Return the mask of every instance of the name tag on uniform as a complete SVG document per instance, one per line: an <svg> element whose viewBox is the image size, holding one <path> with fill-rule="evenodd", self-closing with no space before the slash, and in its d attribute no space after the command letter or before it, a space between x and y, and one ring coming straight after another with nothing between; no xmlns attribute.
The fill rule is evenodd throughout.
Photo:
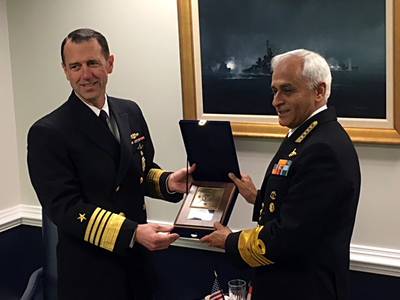
<svg viewBox="0 0 400 300"><path fill-rule="evenodd" d="M290 167L292 163L292 161L290 160L280 159L277 164L274 165L272 172L273 175L286 176L287 176Z"/></svg>

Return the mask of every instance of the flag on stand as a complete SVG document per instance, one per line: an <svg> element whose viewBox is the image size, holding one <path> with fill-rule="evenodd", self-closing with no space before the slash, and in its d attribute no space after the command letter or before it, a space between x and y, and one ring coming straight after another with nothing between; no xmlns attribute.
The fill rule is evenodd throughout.
<svg viewBox="0 0 400 300"><path fill-rule="evenodd" d="M252 282L249 282L248 287L248 291L246 300L251 300L253 292L253 287L251 283Z"/></svg>
<svg viewBox="0 0 400 300"><path fill-rule="evenodd" d="M224 296L223 291L220 287L217 276L217 273L214 271L215 278L213 284L210 295L209 300L224 300Z"/></svg>

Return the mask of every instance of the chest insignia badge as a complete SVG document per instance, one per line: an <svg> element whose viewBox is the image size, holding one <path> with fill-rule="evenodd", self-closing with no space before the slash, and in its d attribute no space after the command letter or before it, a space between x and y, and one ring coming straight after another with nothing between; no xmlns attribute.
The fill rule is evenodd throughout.
<svg viewBox="0 0 400 300"><path fill-rule="evenodd" d="M139 135L139 133L135 132L130 135L131 140L135 140Z"/></svg>
<svg viewBox="0 0 400 300"><path fill-rule="evenodd" d="M293 157L297 155L296 148L288 155L289 158Z"/></svg>

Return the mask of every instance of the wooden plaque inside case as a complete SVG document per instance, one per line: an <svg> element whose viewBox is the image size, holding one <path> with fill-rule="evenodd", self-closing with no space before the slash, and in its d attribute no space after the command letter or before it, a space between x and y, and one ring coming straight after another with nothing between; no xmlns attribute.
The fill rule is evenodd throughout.
<svg viewBox="0 0 400 300"><path fill-rule="evenodd" d="M174 232L177 232L181 237L199 238L214 231L214 223L219 222L223 225L227 225L231 213L238 193L234 184L227 175L231 172L240 178L240 172L231 127L229 121L181 120L179 123L187 155L187 159L190 165L196 164L196 168L191 175L193 179L192 185L183 202L174 224Z"/></svg>
<svg viewBox="0 0 400 300"><path fill-rule="evenodd" d="M220 182L194 181L189 191L184 200L180 210L176 218L174 225L174 231L183 237L196 238L200 238L214 231L214 223L219 222L224 225L227 225L231 213L238 193L235 185L231 182Z"/></svg>

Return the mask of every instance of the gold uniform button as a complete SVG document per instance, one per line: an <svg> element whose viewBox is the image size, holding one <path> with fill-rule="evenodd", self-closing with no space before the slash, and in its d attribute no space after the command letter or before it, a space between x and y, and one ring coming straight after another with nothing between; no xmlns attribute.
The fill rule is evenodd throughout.
<svg viewBox="0 0 400 300"><path fill-rule="evenodd" d="M140 177L140 184L142 184L144 179L142 178L144 177Z"/></svg>
<svg viewBox="0 0 400 300"><path fill-rule="evenodd" d="M269 209L270 213L273 213L275 210L275 205L272 201L269 205Z"/></svg>
<svg viewBox="0 0 400 300"><path fill-rule="evenodd" d="M115 192L118 192L120 190L120 186L119 185L115 188Z"/></svg>
<svg viewBox="0 0 400 300"><path fill-rule="evenodd" d="M144 211L145 209L146 211L146 204L144 203L142 207Z"/></svg>
<svg viewBox="0 0 400 300"><path fill-rule="evenodd" d="M271 200L275 200L277 195L276 191L272 191L270 194L270 198Z"/></svg>
<svg viewBox="0 0 400 300"><path fill-rule="evenodd" d="M122 212L120 212L119 215L123 217L125 217L125 214Z"/></svg>

